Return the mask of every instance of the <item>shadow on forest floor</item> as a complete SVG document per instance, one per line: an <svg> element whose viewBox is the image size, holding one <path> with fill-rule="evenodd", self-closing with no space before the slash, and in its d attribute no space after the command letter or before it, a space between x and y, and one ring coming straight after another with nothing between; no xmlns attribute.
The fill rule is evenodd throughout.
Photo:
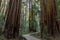
<svg viewBox="0 0 60 40"><path fill-rule="evenodd" d="M56 35L55 37L49 36L48 37L46 36L41 40L60 40L60 35ZM30 33L31 35L29 36L32 36L38 39L41 39L40 35L41 36L39 32L35 32L37 33ZM22 37L20 37L17 39L12 39L13 40L28 40L26 38L21 36ZM0 35L0 40L8 40L3 36L5 35ZM27 34L26 33L26 35L27 35ZM11 39L10 39L10 40L11 40Z"/></svg>
<svg viewBox="0 0 60 40"><path fill-rule="evenodd" d="M16 38L8 39L3 35L0 35L0 40L27 40L27 39L21 36L18 37L20 38Z"/></svg>
<svg viewBox="0 0 60 40"><path fill-rule="evenodd" d="M60 34L55 35L54 37L50 36L48 36L44 35L44 39L43 37L42 39L40 33L36 33L34 34L30 34L33 36L40 39L45 40L60 40Z"/></svg>

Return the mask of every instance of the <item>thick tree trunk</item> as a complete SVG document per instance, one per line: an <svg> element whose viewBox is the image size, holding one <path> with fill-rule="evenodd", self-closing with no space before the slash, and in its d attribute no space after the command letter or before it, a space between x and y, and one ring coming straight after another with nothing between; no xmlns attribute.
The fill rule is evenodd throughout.
<svg viewBox="0 0 60 40"><path fill-rule="evenodd" d="M9 3L9 7L7 11L7 15L8 13L5 26L5 36L8 38L15 38L19 37L19 30L20 24L20 20L21 8L21 0L10 0Z"/></svg>
<svg viewBox="0 0 60 40"><path fill-rule="evenodd" d="M41 30L41 34L43 37L43 34L45 26L46 26L47 30L48 30L48 34L54 35L55 33L56 31L56 33L59 32L59 27L58 23L56 19L57 13L56 4L55 0L41 0L40 4L41 2L41 12L42 10L41 19L41 26L42 24Z"/></svg>

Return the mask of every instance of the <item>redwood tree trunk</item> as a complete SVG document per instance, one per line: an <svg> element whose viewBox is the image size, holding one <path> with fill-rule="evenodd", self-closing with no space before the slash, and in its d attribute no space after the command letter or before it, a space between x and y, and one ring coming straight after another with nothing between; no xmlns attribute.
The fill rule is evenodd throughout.
<svg viewBox="0 0 60 40"><path fill-rule="evenodd" d="M43 34L45 26L46 26L47 30L48 30L48 34L54 35L55 33L59 32L59 27L58 23L56 19L57 13L56 5L56 1L54 0L41 0L40 4L41 2L41 12L42 10L41 18L41 26L42 24L41 30L41 34L43 37Z"/></svg>
<svg viewBox="0 0 60 40"><path fill-rule="evenodd" d="M29 13L29 32L36 32L36 28L34 22L35 24L35 16L33 11L33 7L32 0L30 0L29 6L30 4Z"/></svg>
<svg viewBox="0 0 60 40"><path fill-rule="evenodd" d="M20 24L20 20L21 8L21 0L10 0L9 3L9 7L7 11L7 15L8 13L5 26L5 36L8 38L15 38L19 37L19 30Z"/></svg>

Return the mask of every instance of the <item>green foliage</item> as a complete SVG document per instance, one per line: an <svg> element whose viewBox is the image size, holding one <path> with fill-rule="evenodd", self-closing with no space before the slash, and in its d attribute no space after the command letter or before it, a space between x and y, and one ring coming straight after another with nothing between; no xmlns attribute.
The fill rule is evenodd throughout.
<svg viewBox="0 0 60 40"><path fill-rule="evenodd" d="M4 25L4 21L5 19L4 14L3 16L1 12L0 15L0 26L2 27Z"/></svg>
<svg viewBox="0 0 60 40"><path fill-rule="evenodd" d="M60 20L60 0L57 0L57 4L58 12L57 18L59 18Z"/></svg>
<svg viewBox="0 0 60 40"><path fill-rule="evenodd" d="M40 24L39 23L40 19L39 21L40 17L39 19L40 9L40 0L34 0L35 4L34 2L34 5L32 5L31 10L33 10L34 16L35 18L33 20L32 19L30 23L32 24L32 22L34 26L33 29L36 29L38 33L40 30ZM28 32L29 30L29 11L26 10L29 10L28 3L29 2L22 2L22 13L24 18L22 19L25 21L22 22L24 26L22 26L23 28L22 29L22 33L25 34L30 33Z"/></svg>
<svg viewBox="0 0 60 40"><path fill-rule="evenodd" d="M40 12L40 0L35 0L35 2L33 6L32 5L34 15L35 17L35 19L33 20L35 28L36 28L37 32L40 32L40 26L39 21L40 23L40 16L39 18L40 14L39 16ZM34 20L35 20L35 21L34 22Z"/></svg>

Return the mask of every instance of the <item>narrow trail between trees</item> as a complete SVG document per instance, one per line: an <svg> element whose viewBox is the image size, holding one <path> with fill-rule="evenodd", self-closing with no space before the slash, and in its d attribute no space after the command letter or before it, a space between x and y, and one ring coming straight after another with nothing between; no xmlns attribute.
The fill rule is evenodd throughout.
<svg viewBox="0 0 60 40"><path fill-rule="evenodd" d="M40 39L39 39L30 35L31 34L27 34L22 36L24 37L28 40L42 40Z"/></svg>

